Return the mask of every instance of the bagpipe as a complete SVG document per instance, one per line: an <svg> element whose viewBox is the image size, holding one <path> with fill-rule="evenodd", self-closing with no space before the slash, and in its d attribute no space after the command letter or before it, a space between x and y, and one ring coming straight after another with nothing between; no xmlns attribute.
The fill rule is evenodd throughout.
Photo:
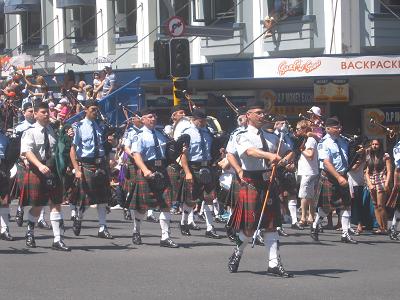
<svg viewBox="0 0 400 300"><path fill-rule="evenodd" d="M390 139L394 139L398 133L399 132L396 132L392 129L383 125L375 120L376 119L372 118L368 121L375 126L377 126L384 130L386 134L387 134Z"/></svg>

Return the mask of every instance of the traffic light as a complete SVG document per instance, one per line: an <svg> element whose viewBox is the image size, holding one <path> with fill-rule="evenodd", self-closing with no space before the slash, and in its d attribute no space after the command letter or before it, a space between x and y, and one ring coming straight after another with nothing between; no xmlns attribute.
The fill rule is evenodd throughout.
<svg viewBox="0 0 400 300"><path fill-rule="evenodd" d="M169 45L169 41L157 40L154 43L154 59L155 71L155 75L157 79L168 79L170 75L170 62Z"/></svg>
<svg viewBox="0 0 400 300"><path fill-rule="evenodd" d="M180 103L180 99L184 99L184 91L187 90L187 79L178 78L174 78L173 81L173 95L174 105L179 105Z"/></svg>
<svg viewBox="0 0 400 300"><path fill-rule="evenodd" d="M191 72L190 65L190 47L188 39L178 38L170 40L170 73L172 77L189 77Z"/></svg>

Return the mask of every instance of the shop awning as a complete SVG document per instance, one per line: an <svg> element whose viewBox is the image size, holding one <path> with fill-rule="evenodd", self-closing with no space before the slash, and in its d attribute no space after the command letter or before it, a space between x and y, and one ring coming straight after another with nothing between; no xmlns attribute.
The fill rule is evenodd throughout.
<svg viewBox="0 0 400 300"><path fill-rule="evenodd" d="M4 13L7 14L18 14L28 12L35 12L40 11L41 7L41 1L39 0L5 0L4 3Z"/></svg>
<svg viewBox="0 0 400 300"><path fill-rule="evenodd" d="M68 8L80 6L96 6L96 0L57 0L56 3L56 7L59 8Z"/></svg>

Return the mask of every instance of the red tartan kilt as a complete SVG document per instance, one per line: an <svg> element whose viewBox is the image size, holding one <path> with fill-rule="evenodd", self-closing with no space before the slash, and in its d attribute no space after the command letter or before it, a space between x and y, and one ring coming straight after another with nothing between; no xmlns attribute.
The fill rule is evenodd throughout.
<svg viewBox="0 0 400 300"><path fill-rule="evenodd" d="M127 170L127 175L125 178L122 188L126 195L129 193L131 194L133 193L136 181L136 175L137 169L135 165L131 163L129 163L125 165L125 167Z"/></svg>
<svg viewBox="0 0 400 300"><path fill-rule="evenodd" d="M220 200L224 202L225 206L229 207L234 208L237 201L238 201L240 189L241 187L238 177L235 173L232 178L232 180L229 191L227 191L225 198Z"/></svg>
<svg viewBox="0 0 400 300"><path fill-rule="evenodd" d="M109 175L107 171L106 164L98 165L82 163L82 177L79 182L79 200L77 204L81 206L86 206L96 204L108 203L111 196L110 184ZM96 183L94 175L97 169L101 169L107 172L103 183Z"/></svg>
<svg viewBox="0 0 400 300"><path fill-rule="evenodd" d="M147 179L143 175L142 171L139 169L136 174L136 183L130 206L131 209L137 210L140 212L144 212L149 209L154 208L159 208L163 211L169 211L171 204L171 189L169 179L166 170L157 170L163 173L167 180L167 185L163 191L157 191L151 188Z"/></svg>
<svg viewBox="0 0 400 300"><path fill-rule="evenodd" d="M243 182L240 187L238 200L234 208L229 224L231 227L237 231L243 230L252 231L256 230L259 221L267 187L267 185L264 181L247 178L243 178ZM270 198L264 211L263 218L259 229L265 229L268 231L275 231L277 223L276 220L277 217L275 205L279 205L279 201L276 197L276 188L270 191L269 198ZM276 199L273 202L272 199Z"/></svg>
<svg viewBox="0 0 400 300"><path fill-rule="evenodd" d="M45 181L45 177L41 174L39 170L33 167L28 168L30 169L26 169L24 176L23 185L20 194L20 206L47 206L50 202L54 204L61 204L62 200L62 182L56 177L57 183L54 189L50 189L46 186Z"/></svg>
<svg viewBox="0 0 400 300"><path fill-rule="evenodd" d="M327 176L325 171L321 171L320 181L318 187L320 190L319 196L318 203L317 207L321 207L326 214L330 213L333 209L344 209L349 206L350 206L351 202L350 193L349 188L342 188L337 184L335 184L329 180Z"/></svg>
<svg viewBox="0 0 400 300"><path fill-rule="evenodd" d="M192 206L196 204L197 200L204 201L206 205L213 205L213 200L217 198L216 188L216 184L218 179L216 173L214 169L210 169L212 178L211 183L206 185L199 183L199 174L198 170L191 170L193 177L193 183L188 183L187 181L183 180L182 188L183 192L182 193L181 202L185 202L188 206Z"/></svg>

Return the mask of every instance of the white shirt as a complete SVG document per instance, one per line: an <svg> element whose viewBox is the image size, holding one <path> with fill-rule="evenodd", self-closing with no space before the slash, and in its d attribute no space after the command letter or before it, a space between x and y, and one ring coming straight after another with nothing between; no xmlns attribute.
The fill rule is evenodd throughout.
<svg viewBox="0 0 400 300"><path fill-rule="evenodd" d="M311 160L307 158L302 153L301 155L298 162L298 175L317 175L319 172L318 160L317 141L312 137L308 137L306 142L305 145L305 149L312 149L314 152L313 158Z"/></svg>
<svg viewBox="0 0 400 300"><path fill-rule="evenodd" d="M32 152L36 157L38 159L42 162L46 160L45 152L45 148L44 127L36 122L33 126L25 131L22 136L21 141L21 154L25 154L27 152ZM53 157L55 153L55 149L57 138L55 132L51 126L47 125L46 127L48 131L50 147L51 153Z"/></svg>
<svg viewBox="0 0 400 300"><path fill-rule="evenodd" d="M249 125L246 130L238 134L236 138L237 152L241 161L242 169L249 171L260 171L267 170L268 166L265 159L248 156L246 152L248 148L253 148L262 149L263 147L261 139L259 132L263 134L264 139L265 139L268 146L268 152L276 152L279 142L279 137L273 134L268 133L261 129L260 130L251 125ZM287 147L282 144L280 153L284 153L287 151Z"/></svg>

